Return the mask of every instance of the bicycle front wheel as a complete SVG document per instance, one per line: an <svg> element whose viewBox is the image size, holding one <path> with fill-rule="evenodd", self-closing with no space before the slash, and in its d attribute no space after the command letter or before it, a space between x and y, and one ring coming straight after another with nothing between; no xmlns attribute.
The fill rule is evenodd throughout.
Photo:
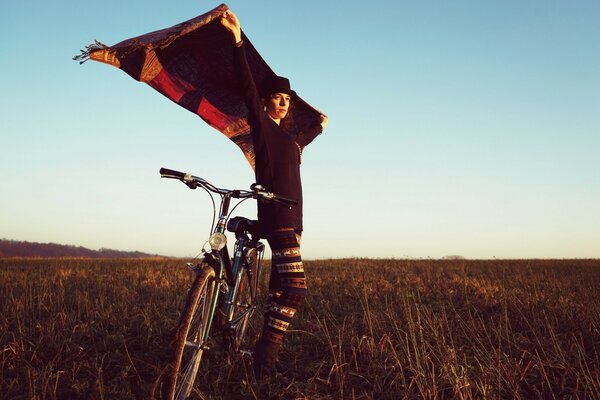
<svg viewBox="0 0 600 400"><path fill-rule="evenodd" d="M166 399L186 400L192 392L194 382L198 372L202 355L206 345L205 340L210 325L211 307L215 285L215 273L213 268L207 264L203 262L191 287L175 334L174 355L167 372Z"/></svg>

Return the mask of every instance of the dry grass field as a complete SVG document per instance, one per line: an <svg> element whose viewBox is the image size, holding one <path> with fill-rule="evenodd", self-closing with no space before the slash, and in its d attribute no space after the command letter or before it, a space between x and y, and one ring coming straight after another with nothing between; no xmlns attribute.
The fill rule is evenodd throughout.
<svg viewBox="0 0 600 400"><path fill-rule="evenodd" d="M243 361L230 365L224 362L216 346L205 357L198 382L198 399L471 399L542 398L547 399L600 398L600 260L388 260L342 259L305 262L309 281L309 297L288 336L283 359L298 369L300 377L285 388L270 382L255 382ZM0 259L0 399L159 399L164 364L169 354L169 340L192 276L179 260Z"/></svg>

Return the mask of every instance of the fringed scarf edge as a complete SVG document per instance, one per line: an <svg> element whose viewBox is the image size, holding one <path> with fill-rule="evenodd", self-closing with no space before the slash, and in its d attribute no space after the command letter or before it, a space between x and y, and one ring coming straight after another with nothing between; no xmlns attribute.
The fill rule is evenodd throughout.
<svg viewBox="0 0 600 400"><path fill-rule="evenodd" d="M124 41L113 46L108 46L96 40L91 44L80 50L80 54L76 55L72 59L82 64L90 59L103 62L119 66L116 56L116 48L126 48L128 50L119 55L122 57L130 52L140 48L152 49L166 47L179 37L199 28L209 23L220 16L230 8L224 3L209 12L171 27L146 34ZM95 57L91 54L98 51L102 51L102 56L99 55ZM141 40L143 38L150 39L148 43Z"/></svg>
<svg viewBox="0 0 600 400"><path fill-rule="evenodd" d="M91 53L101 50L106 50L110 47L94 39L94 43L93 43L80 50L80 54L76 55L72 58L74 61L78 61L81 65L82 64L90 59Z"/></svg>

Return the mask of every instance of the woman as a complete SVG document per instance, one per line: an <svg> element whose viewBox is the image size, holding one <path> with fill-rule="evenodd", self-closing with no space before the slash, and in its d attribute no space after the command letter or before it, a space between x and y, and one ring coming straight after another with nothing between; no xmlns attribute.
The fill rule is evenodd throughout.
<svg viewBox="0 0 600 400"><path fill-rule="evenodd" d="M327 124L327 117L322 114L311 128L294 136L285 130L286 124L291 120L295 94L291 88L287 78L273 76L262 82L260 92L257 87L249 68L242 39L240 23L234 13L227 11L222 16L221 23L232 35L236 62L242 90L249 113L248 117L254 145L256 181L270 191L298 200L298 205L290 208L273 202L258 202L258 218L263 234L267 239L272 251L272 267L267 301L265 309L265 321L262 334L256 345L254 352L254 370L257 378L284 373L282 364L278 360L278 351L291 320L306 296L307 289L304 271L300 254L300 239L302 231L302 192L300 176L300 160L303 148L322 132Z"/></svg>

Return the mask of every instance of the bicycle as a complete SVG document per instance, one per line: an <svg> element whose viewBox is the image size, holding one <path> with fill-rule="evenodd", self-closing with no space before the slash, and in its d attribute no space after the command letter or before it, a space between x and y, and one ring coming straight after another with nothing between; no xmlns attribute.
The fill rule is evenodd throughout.
<svg viewBox="0 0 600 400"><path fill-rule="evenodd" d="M204 351L209 350L208 341L217 331L222 333L224 353L229 357L251 355L248 346L246 333L249 321L257 306L255 300L259 281L264 245L260 240L257 221L240 216L229 218L237 206L247 199L278 202L286 206L296 205L298 201L268 192L261 185L253 184L249 191L221 189L200 178L187 173L161 168L160 175L164 178L178 179L192 189L202 188L209 194L213 205L213 219L208 243L210 250L202 249L203 256L200 261L186 264L196 275L188 292L184 307L175 332L173 357L167 368L167 376L165 388L165 398L181 400L188 398L192 392L193 387ZM230 259L225 230L235 233L234 258ZM219 195L221 199L217 218L217 210L213 193ZM241 200L230 210L231 199Z"/></svg>

